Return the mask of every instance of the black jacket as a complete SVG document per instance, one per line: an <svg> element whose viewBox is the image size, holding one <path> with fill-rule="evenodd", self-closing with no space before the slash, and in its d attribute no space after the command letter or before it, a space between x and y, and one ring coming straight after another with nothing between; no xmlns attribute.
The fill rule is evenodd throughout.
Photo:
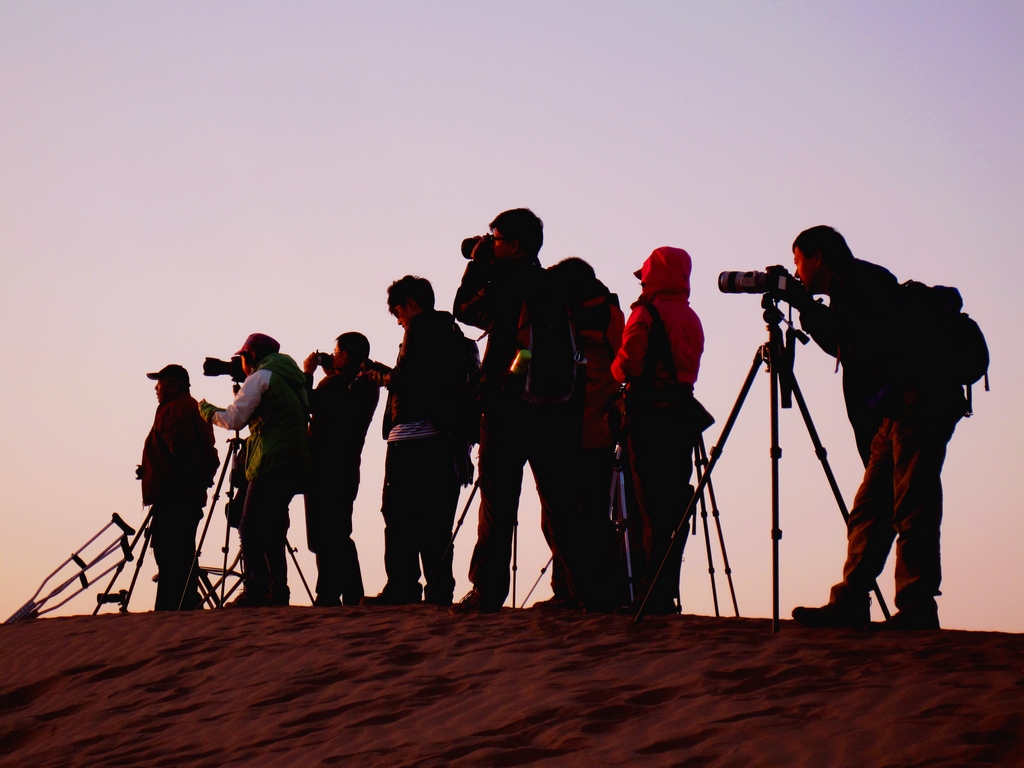
<svg viewBox="0 0 1024 768"><path fill-rule="evenodd" d="M821 348L842 363L844 396L848 414L865 466L870 454L870 443L883 418L904 419L963 412L964 397L960 387L923 378L919 369L910 364L917 341L912 332L897 279L886 268L856 259L837 272L831 284L829 305L814 303L801 309L801 324Z"/></svg>
<svg viewBox="0 0 1024 768"><path fill-rule="evenodd" d="M459 321L486 331L488 339L482 365L482 387L485 406L499 397L513 360L518 350L517 339L523 302L530 293L537 290L539 284L545 277L544 270L536 259L521 258L510 260L502 260L489 263L473 261L468 264L455 298L453 313Z"/></svg>
<svg viewBox="0 0 1024 768"><path fill-rule="evenodd" d="M355 367L324 378L317 387L309 391L311 414L309 434L315 480L322 480L334 475L338 481L354 482L358 486L361 453L367 431L379 399L379 389L371 383L355 377L359 369ZM307 385L312 388L312 376L307 374Z"/></svg>
<svg viewBox="0 0 1024 768"><path fill-rule="evenodd" d="M385 440L395 424L429 419L442 429L447 429L452 416L454 398L465 380L464 349L464 336L450 313L433 310L424 310L411 319L403 339L395 366L386 377L386 385L389 391L382 432Z"/></svg>

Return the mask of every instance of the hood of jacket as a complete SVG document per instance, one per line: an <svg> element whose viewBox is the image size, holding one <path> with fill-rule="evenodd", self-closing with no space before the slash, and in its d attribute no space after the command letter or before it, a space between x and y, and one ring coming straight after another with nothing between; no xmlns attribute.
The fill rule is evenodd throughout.
<svg viewBox="0 0 1024 768"><path fill-rule="evenodd" d="M683 249L665 246L654 250L635 275L641 280L643 287L638 303L650 303L656 299L674 296L688 300L690 293L690 280L692 264L690 255Z"/></svg>
<svg viewBox="0 0 1024 768"><path fill-rule="evenodd" d="M256 370L266 369L286 380L294 386L305 389L305 375L294 360L288 355L281 353L271 353L262 359L258 364Z"/></svg>

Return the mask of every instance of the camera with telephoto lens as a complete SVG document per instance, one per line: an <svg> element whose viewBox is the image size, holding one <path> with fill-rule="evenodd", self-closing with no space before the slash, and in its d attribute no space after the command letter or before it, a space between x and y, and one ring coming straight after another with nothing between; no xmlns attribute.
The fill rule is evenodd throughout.
<svg viewBox="0 0 1024 768"><path fill-rule="evenodd" d="M473 252L476 247L477 251L477 260L487 262L493 260L494 256L494 236L490 234L482 236L476 236L464 239L461 245L461 251L464 258L468 260L473 258ZM480 244L478 249L477 247L478 241Z"/></svg>
<svg viewBox="0 0 1024 768"><path fill-rule="evenodd" d="M241 356L235 355L230 358L230 361L224 361L220 359L211 357L206 357L203 365L203 375L212 377L216 376L229 375L234 382L242 382L247 378L242 367L242 361Z"/></svg>
<svg viewBox="0 0 1024 768"><path fill-rule="evenodd" d="M766 267L765 272L755 271L742 272L738 271L727 271L720 274L718 284L720 291L724 293L741 293L762 294L767 293L776 298L785 299L788 291L800 282L791 275L786 268L780 265Z"/></svg>

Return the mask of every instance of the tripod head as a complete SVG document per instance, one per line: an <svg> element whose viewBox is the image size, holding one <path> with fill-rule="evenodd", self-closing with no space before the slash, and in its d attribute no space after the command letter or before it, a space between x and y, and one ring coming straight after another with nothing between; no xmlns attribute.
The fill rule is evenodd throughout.
<svg viewBox="0 0 1024 768"><path fill-rule="evenodd" d="M769 333L769 340L761 349L767 372L778 371L779 377L781 407L785 409L792 408L793 371L796 347L793 340L797 340L805 346L810 339L804 332L796 328L792 322L792 305L789 306L789 318L779 307L780 299L767 292L762 295L763 316ZM781 327L784 323L786 327L784 334Z"/></svg>

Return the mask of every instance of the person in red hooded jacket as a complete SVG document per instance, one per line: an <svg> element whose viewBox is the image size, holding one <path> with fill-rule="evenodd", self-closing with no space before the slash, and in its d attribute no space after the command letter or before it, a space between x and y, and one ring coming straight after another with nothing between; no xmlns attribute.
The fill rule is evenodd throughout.
<svg viewBox="0 0 1024 768"><path fill-rule="evenodd" d="M644 532L643 538L646 568L641 568L641 591L648 590L692 495L693 489L688 485L692 470L692 451L701 427L693 425L693 391L704 346L704 335L700 319L689 304L691 259L686 250L663 246L655 250L635 274L641 281L642 291L623 330L622 343L610 370L617 381L627 383L628 450ZM678 592L682 547L676 546L667 568L648 599L648 613L671 613L677 610L674 600Z"/></svg>

